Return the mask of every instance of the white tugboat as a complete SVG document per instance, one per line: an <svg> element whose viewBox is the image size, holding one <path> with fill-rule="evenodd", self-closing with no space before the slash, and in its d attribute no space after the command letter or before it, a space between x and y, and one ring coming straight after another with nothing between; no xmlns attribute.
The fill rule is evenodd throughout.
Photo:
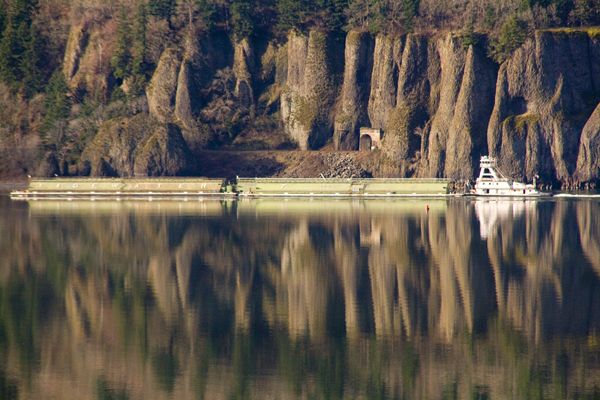
<svg viewBox="0 0 600 400"><path fill-rule="evenodd" d="M533 184L527 184L520 182L516 182L502 174L496 167L496 159L488 156L483 156L480 160L480 174L476 181L474 188L470 193L479 196L489 196L496 197L500 196L517 197L538 197L551 195L548 193L541 192L536 189L536 183L535 178Z"/></svg>

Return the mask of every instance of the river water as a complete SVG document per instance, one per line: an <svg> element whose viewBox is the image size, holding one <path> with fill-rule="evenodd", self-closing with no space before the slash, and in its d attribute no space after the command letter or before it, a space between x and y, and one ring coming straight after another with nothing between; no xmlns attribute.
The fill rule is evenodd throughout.
<svg viewBox="0 0 600 400"><path fill-rule="evenodd" d="M17 203L0 198L0 399L409 399L583 399L600 397L600 201L569 199L536 201L412 200L333 201L288 200L155 202L51 202Z"/></svg>

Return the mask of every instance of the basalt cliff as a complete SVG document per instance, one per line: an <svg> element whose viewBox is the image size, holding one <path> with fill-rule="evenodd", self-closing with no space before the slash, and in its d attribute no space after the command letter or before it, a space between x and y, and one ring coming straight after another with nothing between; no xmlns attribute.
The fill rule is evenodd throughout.
<svg viewBox="0 0 600 400"><path fill-rule="evenodd" d="M389 35L352 31L342 35L313 30L303 33L291 31L285 40L234 39L220 32L193 34L163 49L158 43L155 69L143 95L126 115L103 123L84 149L80 159L68 166L57 157L46 157L40 172L104 175L211 173L203 166L204 150L272 150L281 149L354 151L359 149L359 129L364 126L382 130L381 148L356 161L371 176L446 177L455 180L469 180L477 173L479 156L489 154L498 158L501 169L514 178L530 180L537 174L544 182L570 187L594 185L600 178L600 37L595 30L560 29L536 31L500 65L487 56L485 35L469 45L459 33ZM73 26L69 34L62 68L71 90L108 97L112 89L110 57L98 58L98 48L110 53L112 40L108 21ZM277 167L256 174L277 174ZM128 81L119 86L126 92Z"/></svg>

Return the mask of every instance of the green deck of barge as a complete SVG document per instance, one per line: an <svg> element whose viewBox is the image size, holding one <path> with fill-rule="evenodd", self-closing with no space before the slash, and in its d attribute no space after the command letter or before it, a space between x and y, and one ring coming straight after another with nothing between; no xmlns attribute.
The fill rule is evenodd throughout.
<svg viewBox="0 0 600 400"><path fill-rule="evenodd" d="M171 197L191 195L221 195L227 188L225 179L197 178L59 178L37 179L30 179L27 190L10 193L13 198L26 198L95 197L103 198L108 197L133 197L142 196Z"/></svg>
<svg viewBox="0 0 600 400"><path fill-rule="evenodd" d="M442 179L419 179L385 178L353 179L323 178L317 179L295 178L237 178L236 190L240 196L294 196L315 196L319 195L328 196L390 196L423 195L443 195L448 193L448 180Z"/></svg>

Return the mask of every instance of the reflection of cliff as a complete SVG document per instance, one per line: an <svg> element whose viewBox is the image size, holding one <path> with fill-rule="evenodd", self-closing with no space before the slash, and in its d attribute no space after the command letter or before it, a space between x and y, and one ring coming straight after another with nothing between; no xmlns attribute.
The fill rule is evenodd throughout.
<svg viewBox="0 0 600 400"><path fill-rule="evenodd" d="M26 213L13 212L0 217L0 359L17 382L25 399L58 392L93 398L104 385L115 393L126 391L130 398L221 398L270 396L274 398L360 396L375 390L384 397L438 398L444 394L465 398L477 390L494 398L528 398L534 390L550 391L563 384L559 398L574 397L583 381L588 389L600 384L593 359L600 355L594 334L600 327L600 219L599 203L544 202L519 205L449 201L446 207L427 212L424 204L387 213L283 214L267 217L244 214L234 219L230 214L190 217L125 214L28 218Z"/></svg>
<svg viewBox="0 0 600 400"><path fill-rule="evenodd" d="M597 203L586 202L577 207L577 218L579 230L579 239L580 239L583 251L587 259L593 266L597 275L600 279L600 208Z"/></svg>
<svg viewBox="0 0 600 400"><path fill-rule="evenodd" d="M499 223L499 228L487 241L488 252L494 273L496 298L501 317L507 318L516 328L523 331L530 337L539 340L544 336L572 333L583 334L597 329L599 316L594 293L597 285L597 278L589 279L590 270L579 249L583 246L585 252L586 243L582 240L579 244L573 207L567 203L558 202L554 207L545 202L528 211L520 218L509 218ZM587 229L584 221L593 219L591 204L580 204L577 208L578 215L587 212L586 217L579 218L579 231Z"/></svg>
<svg viewBox="0 0 600 400"><path fill-rule="evenodd" d="M418 327L417 318L423 314L419 309L426 305L425 293L418 291L420 275L418 270L421 266L415 258L415 245L414 241L415 225L412 220L389 219L373 221L372 225L381 236L380 240L370 246L368 262L372 296L375 332L380 335L413 335Z"/></svg>
<svg viewBox="0 0 600 400"><path fill-rule="evenodd" d="M313 337L321 337L325 334L326 322L326 314L324 310L327 304L327 271L321 267L321 259L311 240L308 224L304 221L300 223L289 235L282 250L281 273L279 277L279 284L276 288L277 294L276 303L287 304L287 309L284 315L287 322L288 330L292 336L307 334Z"/></svg>

